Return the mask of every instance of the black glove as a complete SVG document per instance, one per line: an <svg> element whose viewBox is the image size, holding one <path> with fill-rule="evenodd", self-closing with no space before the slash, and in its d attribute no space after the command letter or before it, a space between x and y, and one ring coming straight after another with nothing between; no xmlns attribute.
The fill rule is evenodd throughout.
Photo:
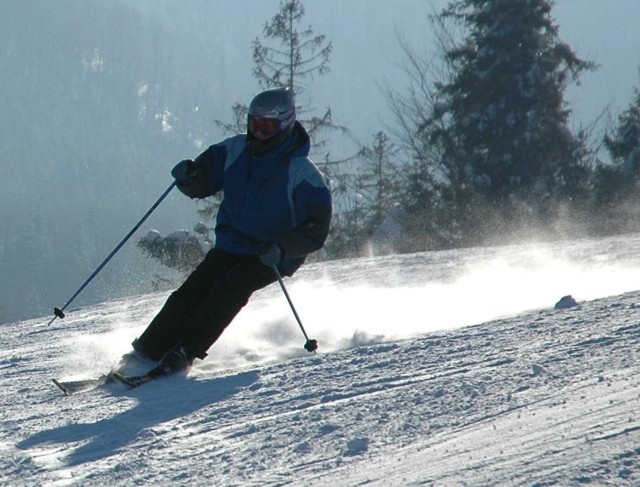
<svg viewBox="0 0 640 487"><path fill-rule="evenodd" d="M187 159L189 160L184 160L175 165L171 171L171 175L172 175L179 185L185 183L187 183L198 176L198 168L193 160Z"/></svg>
<svg viewBox="0 0 640 487"><path fill-rule="evenodd" d="M176 165L171 171L171 174L175 179L179 190L188 197L193 198L198 196L201 184L199 176L198 166L196 164L193 160L183 160Z"/></svg>
<svg viewBox="0 0 640 487"><path fill-rule="evenodd" d="M263 246L260 252L259 256L261 261L264 265L272 267L276 266L282 262L283 256L282 250L277 243L268 243Z"/></svg>

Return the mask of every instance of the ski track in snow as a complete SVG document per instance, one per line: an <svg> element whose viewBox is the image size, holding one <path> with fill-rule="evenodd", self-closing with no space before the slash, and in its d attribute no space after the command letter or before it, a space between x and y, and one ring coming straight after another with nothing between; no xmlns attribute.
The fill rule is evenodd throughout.
<svg viewBox="0 0 640 487"><path fill-rule="evenodd" d="M640 278L637 236L581 241L536 248L472 249L310 265L287 285L310 335L319 339L321 354L302 351L304 341L278 288L260 291L205 361L197 362L187 378L169 377L128 392L120 383L65 398L49 380L53 377L69 378L101 374L120 356L165 300L166 294L144 296L70 311L67 318L47 327L48 318L3 325L0 354L1 387L0 482L4 485L214 485L237 486L292 485L388 486L495 485L526 486L640 485L640 380L637 373L640 332L640 293L634 290ZM553 303L570 292L582 303L577 309L553 310Z"/></svg>

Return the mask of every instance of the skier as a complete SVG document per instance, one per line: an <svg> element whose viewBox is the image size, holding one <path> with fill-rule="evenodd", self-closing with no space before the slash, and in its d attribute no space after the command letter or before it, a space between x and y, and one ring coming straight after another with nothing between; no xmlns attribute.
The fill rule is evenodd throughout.
<svg viewBox="0 0 640 487"><path fill-rule="evenodd" d="M247 133L236 135L211 146L195 159L181 161L171 171L179 190L190 198L204 198L222 192L223 196L217 215L214 246L181 286L170 295L163 307L146 329L132 344L135 352L160 363L152 372L156 375L165 375L186 370L196 358L204 359L209 349L248 301L252 293L276 281L275 265L283 276L291 276L302 264L309 253L319 250L323 246L328 234L332 212L331 193L322 175L308 157L310 146L309 136L296 117L293 93L290 88L276 88L260 92L252 101L248 110Z"/></svg>

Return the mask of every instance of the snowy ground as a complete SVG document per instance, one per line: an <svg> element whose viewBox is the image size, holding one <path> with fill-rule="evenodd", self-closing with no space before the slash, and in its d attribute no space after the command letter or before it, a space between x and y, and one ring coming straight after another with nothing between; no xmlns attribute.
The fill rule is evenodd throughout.
<svg viewBox="0 0 640 487"><path fill-rule="evenodd" d="M513 247L430 253L310 265L286 283L310 336L320 341L320 353L311 355L302 349L304 340L278 287L259 292L205 361L197 363L186 378L167 378L129 392L118 384L65 398L49 380L53 377L71 378L101 373L110 366L142 330L167 295L151 295L70 311L67 317L47 327L48 318L4 325L0 341L0 484L5 485L127 485L322 486L431 486L527 486L640 485L640 379L637 375L640 328L640 235L566 243L543 247ZM570 293L582 304L569 310L552 310L555 301Z"/></svg>

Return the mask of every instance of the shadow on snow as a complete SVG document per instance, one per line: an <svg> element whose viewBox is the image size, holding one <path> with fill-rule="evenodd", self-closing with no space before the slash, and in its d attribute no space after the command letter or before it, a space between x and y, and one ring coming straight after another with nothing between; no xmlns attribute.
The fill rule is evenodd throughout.
<svg viewBox="0 0 640 487"><path fill-rule="evenodd" d="M122 394L133 395L140 401L135 407L109 418L92 423L74 423L39 432L20 442L17 447L21 449L29 449L44 445L86 442L68 455L64 463L69 467L111 456L131 442L144 437L144 431L157 425L185 416L207 406L212 407L211 413L207 415L208 422L226 418L227 408L216 410L215 403L221 402L257 381L259 376L258 371L247 371L235 375L207 380L192 380L181 378L172 378L162 379L166 384L150 384Z"/></svg>

